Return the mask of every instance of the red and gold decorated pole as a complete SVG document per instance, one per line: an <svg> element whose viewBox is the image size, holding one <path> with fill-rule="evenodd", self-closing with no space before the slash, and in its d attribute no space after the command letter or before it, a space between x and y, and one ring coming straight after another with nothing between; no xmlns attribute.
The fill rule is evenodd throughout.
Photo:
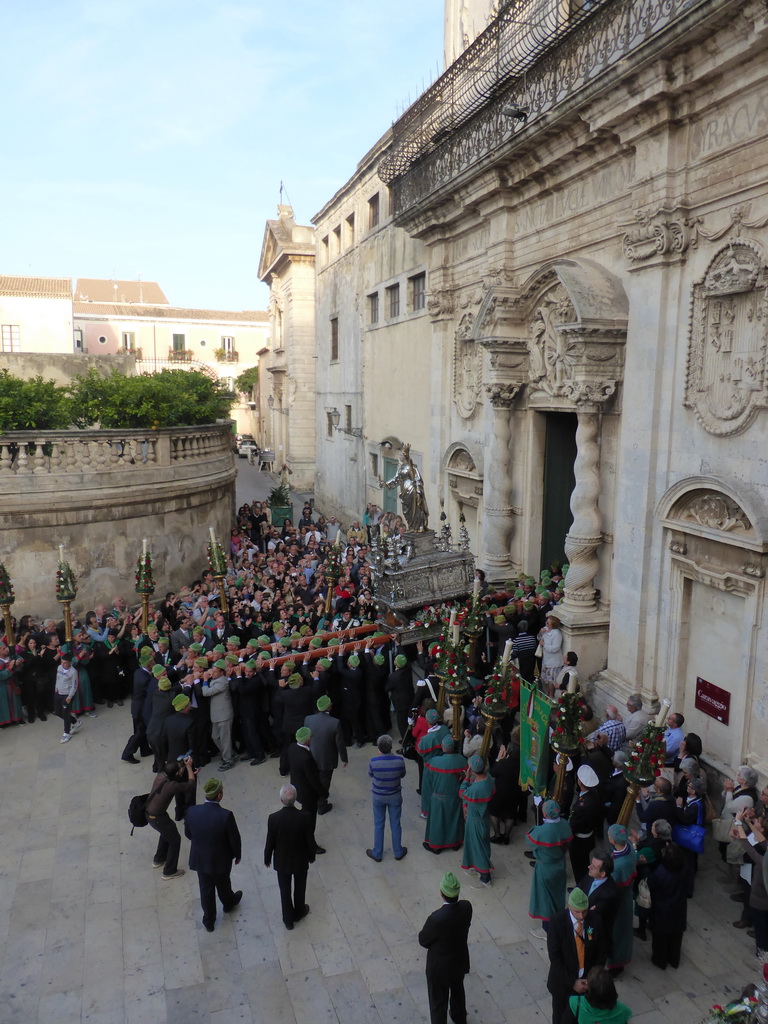
<svg viewBox="0 0 768 1024"><path fill-rule="evenodd" d="M325 578L327 583L327 591L325 605L325 616L327 617L331 614L334 588L341 576L342 571L341 564L341 549L339 543L334 543L329 550L324 569Z"/></svg>
<svg viewBox="0 0 768 1024"><path fill-rule="evenodd" d="M655 721L649 722L639 737L624 766L623 773L628 782L628 790L617 820L618 824L628 826L634 809L638 793L641 787L650 786L661 773L665 762L666 746L664 736L665 720L672 702L665 698Z"/></svg>
<svg viewBox="0 0 768 1024"><path fill-rule="evenodd" d="M142 541L142 553L137 563L135 590L141 597L142 616L141 627L143 633L147 632L150 619L150 596L155 592L155 584L151 556L148 547L148 542L146 538Z"/></svg>
<svg viewBox="0 0 768 1024"><path fill-rule="evenodd" d="M69 564L65 559L64 544L59 544L59 560L56 575L56 599L62 604L64 613L64 625L65 641L71 643L73 638L72 633L71 603L75 598L77 594L76 578Z"/></svg>
<svg viewBox="0 0 768 1024"><path fill-rule="evenodd" d="M553 793L553 799L559 804L561 803L564 789L567 764L569 758L569 754L563 751L557 750L557 756L555 782Z"/></svg>
<svg viewBox="0 0 768 1024"><path fill-rule="evenodd" d="M563 795L568 758L577 752L584 742L580 730L580 726L585 705L579 693L575 691L575 685L569 684L568 690L560 695L557 704L552 745L557 752L556 772L553 799L560 803Z"/></svg>
<svg viewBox="0 0 768 1024"><path fill-rule="evenodd" d="M8 646L12 648L15 644L15 638L12 621L11 612L11 606L15 601L14 589L8 573L3 563L0 563L0 608L2 612L4 623L4 632Z"/></svg>

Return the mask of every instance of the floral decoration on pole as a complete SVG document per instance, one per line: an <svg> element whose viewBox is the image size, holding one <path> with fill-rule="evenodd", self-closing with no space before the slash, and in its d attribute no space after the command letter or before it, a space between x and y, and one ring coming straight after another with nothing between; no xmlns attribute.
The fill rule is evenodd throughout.
<svg viewBox="0 0 768 1024"><path fill-rule="evenodd" d="M498 657L493 670L486 680L486 690L480 711L487 723L479 755L486 760L491 741L493 725L519 706L520 676L508 657L508 651L505 647L504 654Z"/></svg>
<svg viewBox="0 0 768 1024"><path fill-rule="evenodd" d="M624 766L623 773L629 784L624 802L619 813L617 823L628 826L640 787L650 786L661 773L664 766L666 754L665 729L665 721L671 702L665 698L656 719L648 723L639 737Z"/></svg>
<svg viewBox="0 0 768 1024"><path fill-rule="evenodd" d="M552 738L552 745L557 752L556 777L553 797L556 801L561 802L565 781L565 775L568 759L585 743L580 731L580 726L585 705L579 693L570 690L561 694L556 705L556 715Z"/></svg>
<svg viewBox="0 0 768 1024"><path fill-rule="evenodd" d="M137 569L135 579L135 591L142 596L142 632L146 633L149 623L149 598L154 593L156 585L153 575L151 555L148 549L148 541L144 538L142 552L137 561Z"/></svg>
<svg viewBox="0 0 768 1024"><path fill-rule="evenodd" d="M342 574L341 555L341 548L339 544L335 542L329 549L325 565L325 577L328 584L328 588L326 597L325 612L326 616L330 614L332 605L333 591Z"/></svg>
<svg viewBox="0 0 768 1024"><path fill-rule="evenodd" d="M10 607L15 601L15 595L13 586L9 575L4 564L0 562L0 605L3 615L6 641L10 647L15 643L15 638L12 626Z"/></svg>
<svg viewBox="0 0 768 1024"><path fill-rule="evenodd" d="M468 687L467 658L467 649L462 643L460 626L457 620L456 609L453 609L439 641L431 649L436 662L436 672L440 680L440 692L437 711L442 715L447 695L454 710L453 735L457 741L460 737L460 728L461 724L460 709L462 698Z"/></svg>
<svg viewBox="0 0 768 1024"><path fill-rule="evenodd" d="M210 538L207 548L207 554L209 566L217 582L220 596L220 608L226 619L228 619L229 606L226 589L227 562L223 547L216 539L213 526L209 530Z"/></svg>

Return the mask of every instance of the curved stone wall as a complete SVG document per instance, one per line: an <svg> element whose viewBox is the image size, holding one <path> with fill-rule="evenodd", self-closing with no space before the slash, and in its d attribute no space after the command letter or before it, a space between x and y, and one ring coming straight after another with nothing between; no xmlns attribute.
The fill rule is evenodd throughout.
<svg viewBox="0 0 768 1024"><path fill-rule="evenodd" d="M157 585L154 601L189 581L207 565L205 546L210 525L225 548L234 510L236 470L228 421L204 426L145 430L31 431L0 435L0 561L4 562L15 586L16 602L12 609L17 618L26 612L61 617L61 606L56 602L54 586L59 544L63 544L78 581L78 596L72 611L79 616L99 602L108 603L118 593L132 606L140 602L134 590L136 562L145 536L150 542Z"/></svg>

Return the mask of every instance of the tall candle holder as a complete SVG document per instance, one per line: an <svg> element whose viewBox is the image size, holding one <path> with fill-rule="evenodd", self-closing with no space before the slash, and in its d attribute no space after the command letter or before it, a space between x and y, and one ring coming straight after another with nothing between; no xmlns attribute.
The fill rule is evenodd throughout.
<svg viewBox="0 0 768 1024"><path fill-rule="evenodd" d="M585 706L579 693L570 690L561 694L558 699L552 744L557 753L556 774L553 797L558 803L562 801L568 759L579 750L584 741L580 731L581 716Z"/></svg>
<svg viewBox="0 0 768 1024"><path fill-rule="evenodd" d="M64 614L64 625L65 641L71 643L73 638L72 629L71 604L77 594L77 584L75 575L69 563L62 556L64 547L60 546L60 559L56 573L56 582L55 586L56 598L63 606Z"/></svg>
<svg viewBox="0 0 768 1024"><path fill-rule="evenodd" d="M150 613L149 603L150 597L154 592L156 584L153 575L152 559L145 540L143 544L143 550L137 561L137 568L135 580L135 590L141 596L142 614L142 622L141 626L142 632L146 633L149 627Z"/></svg>
<svg viewBox="0 0 768 1024"><path fill-rule="evenodd" d="M218 587L220 598L220 609L227 620L229 608L226 587L226 578L227 566L226 557L222 545L216 540L213 527L209 530L210 538L207 548L208 563Z"/></svg>
<svg viewBox="0 0 768 1024"><path fill-rule="evenodd" d="M627 792L617 819L618 824L628 827L640 788L650 786L661 773L665 762L666 744L664 736L666 716L671 705L669 700L665 699L655 721L649 722L639 737L624 766L623 773L628 782Z"/></svg>

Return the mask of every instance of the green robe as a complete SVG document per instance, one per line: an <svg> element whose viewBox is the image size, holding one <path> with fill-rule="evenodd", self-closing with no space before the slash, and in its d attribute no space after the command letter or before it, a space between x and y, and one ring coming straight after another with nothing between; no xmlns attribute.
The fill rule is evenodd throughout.
<svg viewBox="0 0 768 1024"><path fill-rule="evenodd" d="M490 777L472 782L462 781L459 792L466 812L463 855L461 865L463 869L474 869L479 873L484 874L493 870L490 858L490 825L488 807L495 790L495 781Z"/></svg>
<svg viewBox="0 0 768 1024"><path fill-rule="evenodd" d="M0 725L18 722L23 720L21 699L17 691L17 684L15 673L6 668L4 662L0 666Z"/></svg>
<svg viewBox="0 0 768 1024"><path fill-rule="evenodd" d="M459 797L459 787L463 779L467 763L463 755L457 753L451 754L443 753L431 758L425 766L425 775L431 775L431 797L424 841L433 849L440 850L461 845L464 827L461 801Z"/></svg>
<svg viewBox="0 0 768 1024"><path fill-rule="evenodd" d="M637 854L629 842L623 851L613 850L613 878L619 892L619 899L613 925L613 936L612 952L607 961L607 968L625 966L631 961L633 948L633 885L636 874Z"/></svg>
<svg viewBox="0 0 768 1024"><path fill-rule="evenodd" d="M70 711L76 715L93 710L94 704L92 687L87 666L92 659L93 653L90 645L78 645L74 658L74 662L78 675L78 688L71 702Z"/></svg>
<svg viewBox="0 0 768 1024"><path fill-rule="evenodd" d="M428 815L430 806L432 781L426 769L430 760L434 757L442 754L442 740L449 735L450 731L447 726L440 724L428 731L419 741L416 747L418 754L422 757L425 769L423 774L421 790L421 810L424 815Z"/></svg>
<svg viewBox="0 0 768 1024"><path fill-rule="evenodd" d="M533 851L535 865L529 904L529 916L546 921L550 920L556 913L564 909L566 904L566 878L565 851L573 835L569 825L564 819L547 820L542 824L531 829L527 835L527 840Z"/></svg>

